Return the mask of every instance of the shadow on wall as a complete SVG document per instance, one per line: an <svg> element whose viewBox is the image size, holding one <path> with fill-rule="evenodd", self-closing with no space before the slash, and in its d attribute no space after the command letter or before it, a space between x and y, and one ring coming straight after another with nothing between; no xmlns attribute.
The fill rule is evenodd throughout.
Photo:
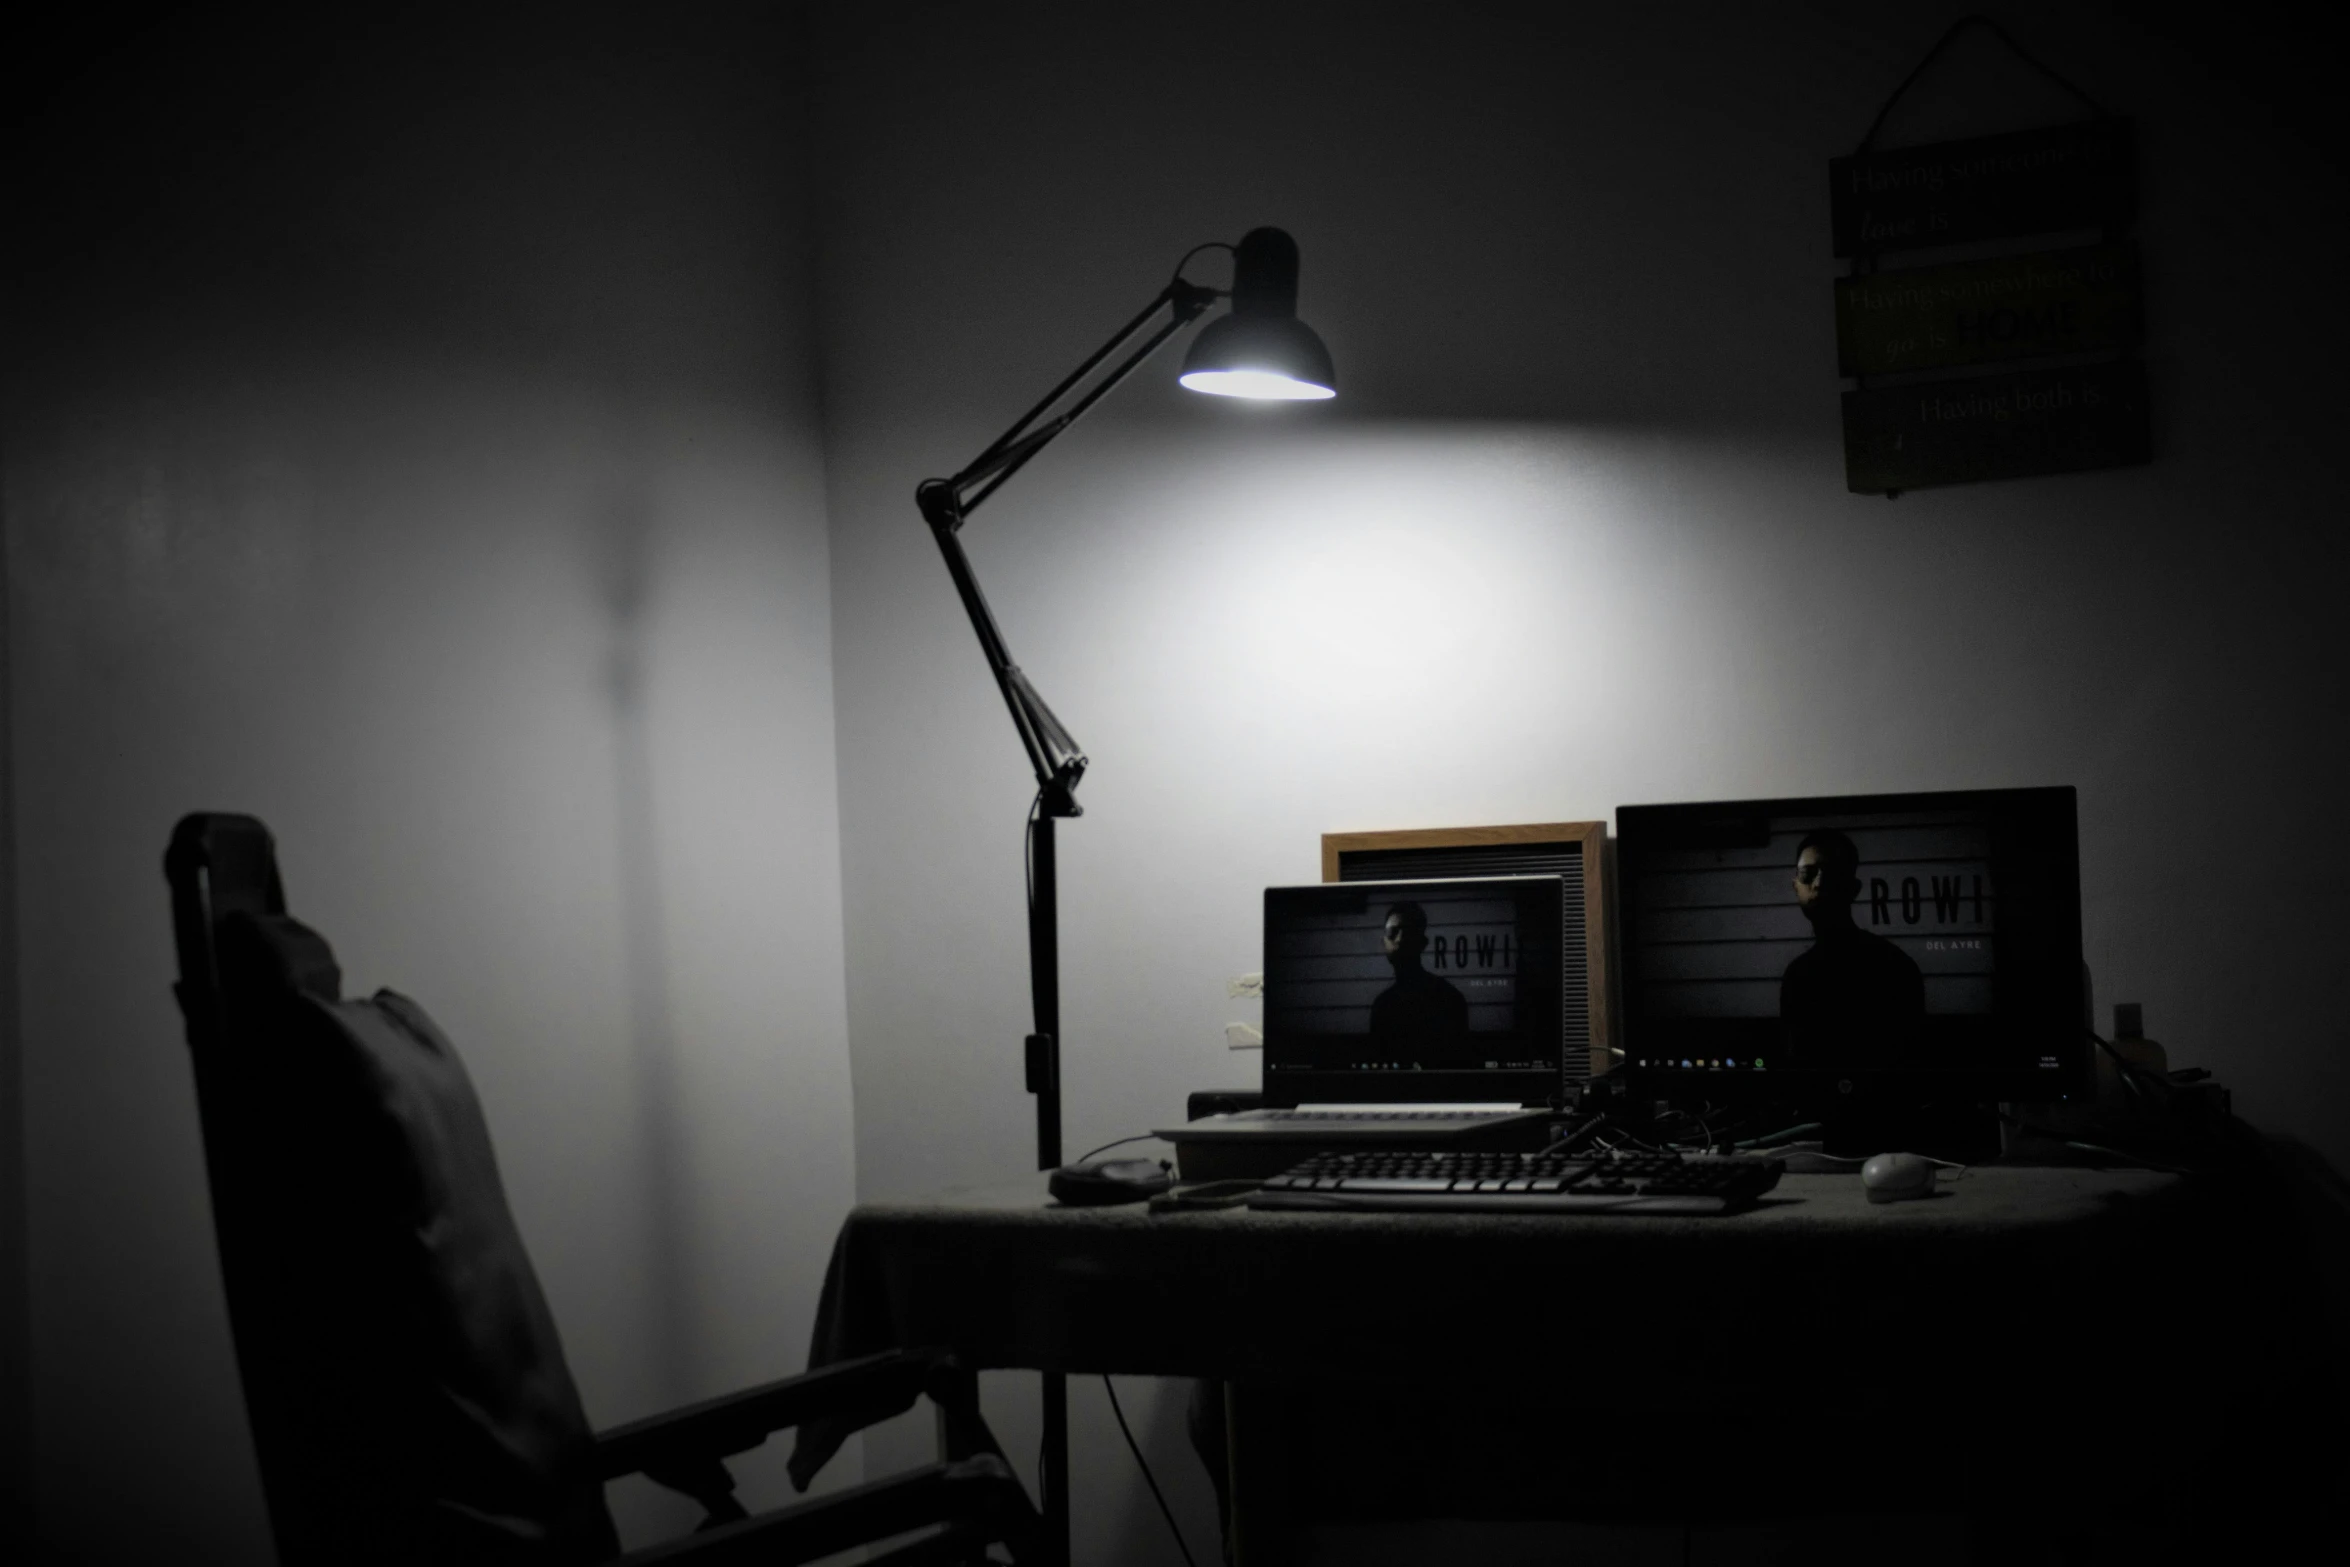
<svg viewBox="0 0 2350 1567"><path fill-rule="evenodd" d="M680 1286L653 1291L648 1300L647 1354L659 1366L658 1386L680 1388L694 1386L691 1324L683 1307L682 1284L688 1277L688 1217L680 1166L686 1129L680 1117L673 1001L655 789L658 772L649 696L655 512L642 495L622 494L597 514L590 537L610 630L606 688L610 699L619 933L627 1008L632 1100L639 1127L645 1258L652 1275Z"/></svg>
<svg viewBox="0 0 2350 1567"><path fill-rule="evenodd" d="M464 1049L592 1419L609 1424L796 1368L831 1228L854 1196L841 970L824 516L807 344L797 10L754 5L463 8L434 2L366 12L164 6L162 28L53 85L36 126L8 139L7 502L16 799L30 856L14 894L39 915L23 962L32 1360L43 1527L88 1560L266 1560L268 1547L227 1333L154 855L171 821L193 806L250 809L280 831L301 901L342 937L357 991L382 980L423 997ZM20 81L40 50L0 58Z"/></svg>

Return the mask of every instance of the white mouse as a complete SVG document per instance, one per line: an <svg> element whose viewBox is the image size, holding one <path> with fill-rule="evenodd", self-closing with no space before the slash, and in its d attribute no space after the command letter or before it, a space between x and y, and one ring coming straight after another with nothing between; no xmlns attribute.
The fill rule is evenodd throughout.
<svg viewBox="0 0 2350 1567"><path fill-rule="evenodd" d="M1935 1191L1936 1165L1925 1157L1908 1152L1888 1152L1869 1157L1862 1166L1861 1178L1869 1202L1880 1203L1930 1195Z"/></svg>

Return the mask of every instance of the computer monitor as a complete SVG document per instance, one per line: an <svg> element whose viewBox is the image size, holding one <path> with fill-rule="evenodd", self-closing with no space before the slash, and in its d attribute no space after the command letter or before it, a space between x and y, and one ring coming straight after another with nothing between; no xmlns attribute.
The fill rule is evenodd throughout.
<svg viewBox="0 0 2350 1567"><path fill-rule="evenodd" d="M1561 1095L1562 881L1557 875L1367 882L1268 888L1264 905L1264 1088L1268 1103L1554 1103Z"/></svg>
<svg viewBox="0 0 2350 1567"><path fill-rule="evenodd" d="M2079 1096L2090 1082L2082 962L2075 792L2070 787L1621 807L1617 814L1621 939L1626 974L1625 1051L1634 1091L1680 1102L1782 1101L1819 1107L2047 1100Z"/></svg>

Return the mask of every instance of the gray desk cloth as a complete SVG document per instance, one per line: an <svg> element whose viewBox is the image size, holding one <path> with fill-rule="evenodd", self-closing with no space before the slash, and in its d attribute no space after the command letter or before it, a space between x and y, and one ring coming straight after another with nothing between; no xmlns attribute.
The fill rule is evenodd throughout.
<svg viewBox="0 0 2350 1567"><path fill-rule="evenodd" d="M1987 1386L2063 1388L2085 1360L2162 1353L2154 1326L2227 1273L2230 1229L2188 1179L2152 1171L1977 1167L1927 1199L1872 1206L1854 1175L1790 1175L1758 1209L1727 1217L1196 1212L1058 1208L1045 1197L1042 1175L1002 1186L857 1207L837 1238L810 1350L811 1367L903 1344L948 1347L974 1367L1214 1378L1571 1382L1579 1398L1696 1399L1696 1407L1802 1398L1833 1380L1849 1413L1882 1404L1929 1411ZM793 1468L812 1473L845 1434L815 1428L802 1433Z"/></svg>

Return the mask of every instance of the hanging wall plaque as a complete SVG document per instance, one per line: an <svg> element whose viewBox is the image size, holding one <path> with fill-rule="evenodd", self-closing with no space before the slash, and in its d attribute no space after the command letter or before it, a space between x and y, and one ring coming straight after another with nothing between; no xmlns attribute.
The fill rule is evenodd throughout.
<svg viewBox="0 0 2350 1567"><path fill-rule="evenodd" d="M2033 58L1993 21L1972 15L1953 24L1887 100L1854 154L1830 163L1832 248L1852 269L1834 285L1839 374L1853 383L1842 399L1848 489L1892 496L1909 489L2145 463L2151 459L2148 382L2136 354L2143 336L2139 254L2122 235L2136 208L2135 141L2129 121L2105 115L2086 94ZM2088 109L2094 118L2046 128L1885 150L1876 141L1896 103L1962 32L1982 29Z"/></svg>
<svg viewBox="0 0 2350 1567"><path fill-rule="evenodd" d="M1840 374L1854 378L2089 352L2135 350L2140 338L2138 266L2133 246L2096 246L1904 270L1864 273L1836 281L1835 289Z"/></svg>
<svg viewBox="0 0 2350 1567"><path fill-rule="evenodd" d="M2103 118L2051 128L1861 154L1831 161L1831 216L1835 253L1840 258L2080 228L2116 229L2134 216L2136 194L2134 141L2129 120Z"/></svg>
<svg viewBox="0 0 2350 1567"><path fill-rule="evenodd" d="M2149 460L2146 376L2135 358L2101 363L1872 387L1844 394L1844 416L1848 485L1855 493L1881 493L1990 479L2024 477L2143 463Z"/></svg>

